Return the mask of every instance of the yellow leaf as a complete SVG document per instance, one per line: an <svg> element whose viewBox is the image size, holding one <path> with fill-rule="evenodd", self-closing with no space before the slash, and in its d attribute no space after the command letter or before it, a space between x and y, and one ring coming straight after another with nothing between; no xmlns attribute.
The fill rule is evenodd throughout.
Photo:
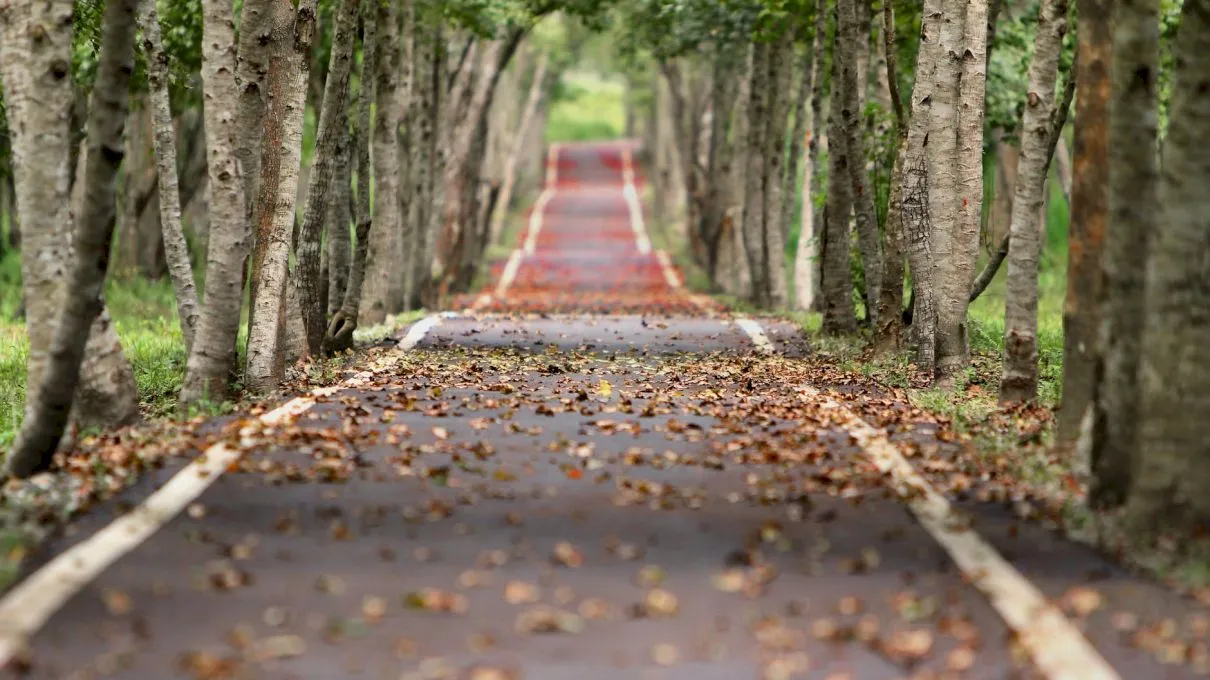
<svg viewBox="0 0 1210 680"><path fill-rule="evenodd" d="M598 393L602 396L607 398L612 395L612 387L610 383L604 379L599 380Z"/></svg>

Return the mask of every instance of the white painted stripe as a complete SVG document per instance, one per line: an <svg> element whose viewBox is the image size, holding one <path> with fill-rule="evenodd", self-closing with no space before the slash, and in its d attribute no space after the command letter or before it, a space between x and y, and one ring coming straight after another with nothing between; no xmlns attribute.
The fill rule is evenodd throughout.
<svg viewBox="0 0 1210 680"><path fill-rule="evenodd" d="M881 431L871 426L842 404L827 398L814 388L804 385L801 398L819 404L832 412L854 438L874 465L890 476L896 491L924 528L944 549L973 586L983 594L1017 636L1017 640L1030 655L1036 667L1050 680L1121 680L1119 675L1075 626L1042 593L957 515L948 500L934 489L911 465ZM760 326L754 320L741 318L736 323L747 332L758 347L772 347Z"/></svg>
<svg viewBox="0 0 1210 680"><path fill-rule="evenodd" d="M648 254L653 249L647 232L635 183L632 154L630 148L623 148L622 153L623 195L629 211L632 230L635 234L636 246L640 254Z"/></svg>
<svg viewBox="0 0 1210 680"><path fill-rule="evenodd" d="M741 317L735 320L737 325L747 333L758 350L762 353L773 353L776 351L774 345L767 337L758 323L751 319Z"/></svg>
<svg viewBox="0 0 1210 680"><path fill-rule="evenodd" d="M520 249L512 251L504 269L495 291L495 295L499 296L503 296L511 285L517 274L524 253Z"/></svg>
<svg viewBox="0 0 1210 680"><path fill-rule="evenodd" d="M667 252L663 250L656 250L655 255L661 266L662 272L666 281L670 287L677 289L681 288L683 283L673 268L671 260Z"/></svg>
<svg viewBox="0 0 1210 680"><path fill-rule="evenodd" d="M443 320L449 318L454 318L458 316L456 312L443 312L427 316L411 326L408 331L398 344L398 348L404 350L410 350L415 348L424 338L433 327L440 325Z"/></svg>
<svg viewBox="0 0 1210 680"><path fill-rule="evenodd" d="M220 443L211 446L132 511L116 519L100 531L61 554L13 588L0 602L0 669L24 650L28 641L61 607L108 567L145 541L199 497L242 455L242 450ZM362 384L373 376L373 372L362 372L338 385L314 390L308 396L298 397L256 419L261 425L273 426L285 423L305 412L315 404L314 398L328 395ZM252 425L240 429L241 442L255 434L256 427Z"/></svg>
<svg viewBox="0 0 1210 680"><path fill-rule="evenodd" d="M524 246L525 255L531 255L535 253L538 236L543 225L545 209L556 194L558 177L557 162L560 147L557 143L550 147L546 163L546 171L545 186L531 211L527 234Z"/></svg>

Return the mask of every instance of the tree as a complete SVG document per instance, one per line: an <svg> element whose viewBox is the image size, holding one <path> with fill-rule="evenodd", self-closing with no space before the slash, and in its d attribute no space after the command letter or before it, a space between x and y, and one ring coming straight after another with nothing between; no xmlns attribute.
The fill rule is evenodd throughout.
<svg viewBox="0 0 1210 680"><path fill-rule="evenodd" d="M248 339L246 386L254 392L267 392L277 387L284 377L284 340L286 316L288 261L294 225L307 85L316 25L316 0L301 0L292 23L292 41L278 53L271 56L268 80L269 105L266 112L262 145L261 175L254 212L255 242L252 261L252 294Z"/></svg>
<svg viewBox="0 0 1210 680"><path fill-rule="evenodd" d="M1012 204L1011 236L1006 297L1004 369L1000 387L1000 400L1004 402L1030 401L1036 397L1038 381L1038 267L1042 241L1040 221L1043 199L1050 162L1050 143L1059 57L1066 28L1066 0L1044 0L1039 14L1033 59L1030 66L1028 95L1022 126L1018 179Z"/></svg>
<svg viewBox="0 0 1210 680"><path fill-rule="evenodd" d="M1113 4L1108 0L1077 0L1079 23L1077 34L1077 67L1074 72L1077 86L1072 195L1067 274L1067 288L1063 317L1064 344L1062 405L1058 414L1057 440L1068 446L1076 441L1086 414L1091 423L1091 407L1095 390L1102 276L1100 262L1106 228L1108 208L1110 70L1112 47L1111 17Z"/></svg>
<svg viewBox="0 0 1210 680"><path fill-rule="evenodd" d="M140 0L139 24L143 37L143 50L148 66L149 98L154 129L154 148L158 177L158 198L166 259L173 284L179 320L187 352L191 349L200 313L190 254L181 222L181 216L175 132L171 115L168 82L168 55L163 46L155 0Z"/></svg>
<svg viewBox="0 0 1210 680"><path fill-rule="evenodd" d="M838 25L833 41L834 54L828 125L828 191L822 247L822 260L823 332L829 334L848 334L856 332L856 319L853 306L853 287L849 261L850 228L849 219L852 203L852 184L848 164L857 161L849 156L844 125L844 88L855 88L856 73L853 62L846 64L843 55L847 52L841 47L842 35Z"/></svg>
<svg viewBox="0 0 1210 680"><path fill-rule="evenodd" d="M1137 539L1150 540L1168 533L1181 537L1199 534L1210 516L1210 473L1205 464L1206 441L1210 440L1210 376L1210 281L1205 264L1210 260L1207 217L1210 213L1210 157L1205 153L1210 144L1210 91L1205 85L1210 75L1210 7L1205 0L1187 0L1182 9L1182 22L1174 50L1176 71L1157 207L1163 212L1136 214L1153 232L1147 257L1145 308L1141 354L1138 449L1126 518ZM1139 21L1141 47L1148 48L1144 59L1150 58L1151 3L1129 7ZM1133 40L1115 41L1115 55L1134 56ZM1106 252L1117 251L1112 221ZM1146 84L1136 82L1132 90L1141 100ZM1118 290L1113 282L1108 289L1111 295Z"/></svg>
<svg viewBox="0 0 1210 680"><path fill-rule="evenodd" d="M826 63L827 14L824 1L820 0L816 6L814 33L806 53L814 56L810 71L810 124L805 128L809 138L802 189L802 208L800 228L794 263L794 278L796 307L801 310L815 309L820 277L818 251L818 240L815 227L814 190L818 165L819 137L818 130L823 126L822 105ZM809 86L804 73L804 88Z"/></svg>
<svg viewBox="0 0 1210 680"><path fill-rule="evenodd" d="M210 203L209 217L210 225L209 247L201 316L179 399L185 406L205 400L221 401L227 397L228 379L236 364L236 342L239 329L243 287L243 265L249 251L250 230L245 211L245 187L237 152L237 100L234 23L230 4L217 0L203 0L204 26L202 73L205 100L204 111ZM245 3L245 13L253 2Z"/></svg>
<svg viewBox="0 0 1210 680"><path fill-rule="evenodd" d="M1113 95L1109 120L1109 212L1103 257L1104 296L1099 341L1101 355L1094 421L1091 433L1091 463L1094 477L1089 499L1097 508L1121 505L1129 495L1138 437L1139 393L1138 373L1145 307L1144 287L1149 237L1161 208L1158 195L1158 120L1156 78L1159 62L1159 0L1123 0L1118 4L1113 36Z"/></svg>
<svg viewBox="0 0 1210 680"><path fill-rule="evenodd" d="M88 146L77 230L74 235L74 257L64 302L58 312L45 369L40 376L35 400L27 401L27 416L16 444L6 463L9 474L24 478L49 466L67 424L91 328L102 311L102 290L108 268L116 211L116 176L123 157L123 133L128 111L129 82L134 60L134 33L136 0L111 0L105 6L96 81L92 94L87 123ZM67 80L68 73L56 73L67 61L53 51L57 41L40 40L35 34L31 56L43 52L50 56L48 69L31 80ZM48 24L37 22L46 30L55 31ZM37 45L50 46L51 50L42 50Z"/></svg>
<svg viewBox="0 0 1210 680"><path fill-rule="evenodd" d="M318 126L314 166L311 171L297 247L300 301L309 352L316 355L321 353L327 322L325 311L327 306L322 298L324 283L321 279L321 242L325 222L329 222L330 255L328 268L340 270L328 285L342 293L348 254L348 181L346 172L337 172L338 164L348 165L350 138L347 119L349 82L355 43L359 0L341 0L335 11L335 23L328 72L324 87L323 103ZM334 199L335 210L330 210L330 199ZM342 178L345 182L343 189L339 184ZM333 177L337 187L333 191Z"/></svg>

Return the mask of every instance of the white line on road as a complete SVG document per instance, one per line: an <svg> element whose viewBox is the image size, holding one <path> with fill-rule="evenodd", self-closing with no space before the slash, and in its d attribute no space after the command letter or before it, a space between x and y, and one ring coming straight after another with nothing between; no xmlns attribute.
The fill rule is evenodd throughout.
<svg viewBox="0 0 1210 680"><path fill-rule="evenodd" d="M205 492L242 455L242 451L224 442L211 446L130 512L116 519L92 536L59 555L14 588L0 601L0 670L25 649L27 642L63 605L112 564L147 540ZM309 395L295 398L256 419L261 426L276 426L289 422L315 405L315 399L362 385L373 376L373 371L363 371L337 385L313 390ZM430 330L444 319L456 317L454 313L444 312L426 317L411 327L399 347L406 350L414 348ZM241 428L240 435L243 441L256 433L255 424Z"/></svg>
<svg viewBox="0 0 1210 680"><path fill-rule="evenodd" d="M410 350L415 348L424 338L431 329L441 324L443 320L450 318L454 318L459 315L454 312L443 312L427 316L411 326L408 331L398 344L398 348L404 350Z"/></svg>
<svg viewBox="0 0 1210 680"><path fill-rule="evenodd" d="M512 251L495 290L495 295L499 296L503 296L511 285L515 278L524 254L520 249Z"/></svg>
<svg viewBox="0 0 1210 680"><path fill-rule="evenodd" d="M538 236L543 225L544 213L547 206L554 197L557 189L559 144L552 144L547 157L545 187L531 211L527 234L524 246L525 254L530 255L535 253Z"/></svg>
<svg viewBox="0 0 1210 680"><path fill-rule="evenodd" d="M622 153L623 195L630 213L631 225L635 235L636 246L640 254L648 254L653 249L646 229L641 206L635 184L635 176L632 155L630 148L623 148Z"/></svg>
<svg viewBox="0 0 1210 680"><path fill-rule="evenodd" d="M890 476L896 491L928 533L940 544L974 587L984 595L1017 636L1018 641L1030 655L1036 667L1050 680L1121 680L1119 675L1084 636L1040 591L958 516L947 499L933 488L911 465L881 431L871 426L842 404L827 398L814 388L803 386L802 399L817 402L835 414L874 465ZM751 319L740 318L735 321L751 338L756 348L765 354L775 350L758 323Z"/></svg>

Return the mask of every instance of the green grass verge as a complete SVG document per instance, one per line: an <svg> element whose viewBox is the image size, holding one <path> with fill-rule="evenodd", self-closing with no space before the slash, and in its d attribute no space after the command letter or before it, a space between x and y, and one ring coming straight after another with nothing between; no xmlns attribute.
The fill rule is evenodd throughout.
<svg viewBox="0 0 1210 680"><path fill-rule="evenodd" d="M604 79L596 74L585 72L574 72L565 76L558 89L549 110L545 136L547 142L564 142L585 141L620 138L625 132L624 86L619 82Z"/></svg>

